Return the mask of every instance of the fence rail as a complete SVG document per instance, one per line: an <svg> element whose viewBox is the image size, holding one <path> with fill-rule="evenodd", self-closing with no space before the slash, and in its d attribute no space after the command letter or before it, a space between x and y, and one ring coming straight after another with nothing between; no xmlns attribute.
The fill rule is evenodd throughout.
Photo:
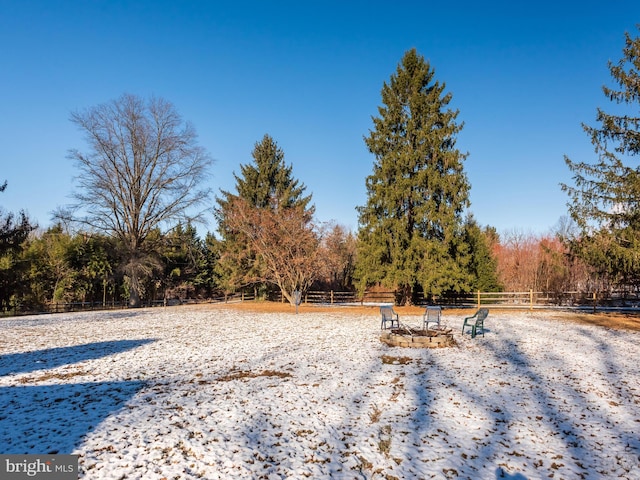
<svg viewBox="0 0 640 480"><path fill-rule="evenodd" d="M434 297L428 300L419 294L415 301L417 305L435 304L455 308L475 308L486 307L524 309L557 308L605 308L640 309L640 293L620 292L545 292L529 290L518 292L482 292ZM367 292L361 297L354 292L324 291L307 291L302 301L307 304L379 304L386 303L395 304L397 296L396 291L385 291ZM270 300L285 302L284 297L279 292L269 298Z"/></svg>

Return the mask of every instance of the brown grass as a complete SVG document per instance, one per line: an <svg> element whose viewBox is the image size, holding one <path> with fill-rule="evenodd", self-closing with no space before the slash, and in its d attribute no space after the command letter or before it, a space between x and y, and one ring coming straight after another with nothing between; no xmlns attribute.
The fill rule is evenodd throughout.
<svg viewBox="0 0 640 480"><path fill-rule="evenodd" d="M217 379L219 381L224 382L247 378L267 377L271 377L286 378L291 377L291 373L269 370L265 370L261 372L243 371L239 371L235 370L230 373Z"/></svg>
<svg viewBox="0 0 640 480"><path fill-rule="evenodd" d="M594 325L614 329L640 331L640 314L627 313L585 313L557 312L554 316L565 320L583 324Z"/></svg>
<svg viewBox="0 0 640 480"><path fill-rule="evenodd" d="M265 301L245 301L245 302L222 304L202 304L193 306L208 308L217 308L221 307L245 311L260 313L295 313L295 306L288 303ZM364 305L362 306L346 306L342 305L330 306L318 306L311 304L301 304L298 309L300 314L317 313L337 313L348 315L368 315L379 316L379 306ZM422 315L425 308L416 306L394 306L394 310L400 315ZM450 311L461 315L469 312L473 313L473 310L463 310L458 309Z"/></svg>
<svg viewBox="0 0 640 480"><path fill-rule="evenodd" d="M536 314L578 323L616 329L640 331L640 314L624 313L611 313L599 312L593 313L560 311L535 311ZM223 304L207 304L193 305L197 308L226 308L259 313L295 313L295 306L288 303L261 301L246 301L246 302ZM379 317L379 306L317 306L309 304L303 304L299 306L299 314L320 313L330 312L345 315L370 315L374 317ZM418 316L424 314L424 307L412 306L395 306L394 310L401 316ZM461 317L472 315L476 309L443 309L443 315ZM521 312L524 310L493 309L494 312Z"/></svg>
<svg viewBox="0 0 640 480"><path fill-rule="evenodd" d="M35 377L27 377L19 379L17 383L25 384L34 383L42 381L55 380L66 380L77 376L81 376L90 375L90 372L84 371L72 371L74 372L56 373L46 373L42 375Z"/></svg>

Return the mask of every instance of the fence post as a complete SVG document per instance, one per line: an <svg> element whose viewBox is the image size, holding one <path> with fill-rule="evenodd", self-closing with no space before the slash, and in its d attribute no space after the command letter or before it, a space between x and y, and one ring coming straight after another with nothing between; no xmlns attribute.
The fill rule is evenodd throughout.
<svg viewBox="0 0 640 480"><path fill-rule="evenodd" d="M530 289L530 311L534 310L533 309L533 291L534 290Z"/></svg>
<svg viewBox="0 0 640 480"><path fill-rule="evenodd" d="M333 304L334 302L334 293L332 289L330 292L330 303Z"/></svg>
<svg viewBox="0 0 640 480"><path fill-rule="evenodd" d="M479 310L481 303L481 301L480 292L478 289L477 294L477 307Z"/></svg>
<svg viewBox="0 0 640 480"><path fill-rule="evenodd" d="M596 313L597 305L597 294L595 290L593 293L593 312Z"/></svg>

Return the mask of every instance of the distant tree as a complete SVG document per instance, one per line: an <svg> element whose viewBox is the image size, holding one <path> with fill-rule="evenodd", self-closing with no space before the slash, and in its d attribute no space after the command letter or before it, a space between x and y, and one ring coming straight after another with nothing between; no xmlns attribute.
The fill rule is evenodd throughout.
<svg viewBox="0 0 640 480"><path fill-rule="evenodd" d="M262 282L268 276L265 270L265 265L258 256L266 253L255 251L255 244L247 236L247 228L238 228L238 211L239 205L246 219L253 219L254 215L248 215L248 209L254 208L268 216L272 212L283 212L290 208L301 209L304 213L303 218L305 224L309 223L313 215L314 207L310 205L312 195L304 195L306 187L293 177L291 165L287 166L284 160L284 152L267 133L261 141L256 143L252 152L253 163L240 166L242 175L235 175L237 192L221 191L222 196L218 198L215 213L221 238L219 247L219 259L216 269L221 285L226 292L230 293L241 287ZM279 244L273 243L270 248L278 248ZM233 226L229 225L232 219Z"/></svg>
<svg viewBox="0 0 640 480"><path fill-rule="evenodd" d="M3 212L0 206L0 256L10 251L14 251L19 249L21 245L26 239L29 233L37 227L30 222L25 212L20 212L18 220L13 213L7 213ZM0 187L0 192L4 192L7 186L6 180Z"/></svg>
<svg viewBox="0 0 640 480"><path fill-rule="evenodd" d="M37 227L32 224L24 212L19 213L18 218L12 213L4 213L0 207L0 309L7 309L11 308L11 298L20 292L25 285L24 276L26 269L26 264L20 261L25 242L31 232ZM7 186L6 180L0 187L0 192L4 192Z"/></svg>
<svg viewBox="0 0 640 480"><path fill-rule="evenodd" d="M576 290L571 283L571 258L565 244L556 236L547 235L541 237L539 242L540 256L538 279L540 277L540 287L546 292L555 294L559 297L566 292Z"/></svg>
<svg viewBox="0 0 640 480"><path fill-rule="evenodd" d="M594 267L585 262L584 257L577 251L580 245L579 239L580 235L575 222L568 216L562 216L552 230L554 237L561 245L561 249L564 254L564 260L567 276L564 280L565 286L561 288L563 292L592 292L600 289L598 285L603 278L596 272Z"/></svg>
<svg viewBox="0 0 640 480"><path fill-rule="evenodd" d="M206 291L209 298L215 292L219 292L221 288L221 283L219 275L216 268L220 258L220 247L221 243L212 232L207 232L203 241L204 264L199 268L197 280L198 285Z"/></svg>
<svg viewBox="0 0 640 480"><path fill-rule="evenodd" d="M93 229L111 234L118 238L124 251L122 266L127 276L130 306L140 306L141 279L156 267L148 239L152 231L161 226L170 226L171 222L186 223L200 215L192 209L208 199L209 189L199 187L212 161L204 149L197 144L196 132L190 124L184 122L172 104L163 99L153 98L146 101L136 96L125 94L116 100L72 114L71 119L85 134L89 149L87 153L72 149L69 157L77 162L79 191L74 195L77 202L72 208L73 218Z"/></svg>
<svg viewBox="0 0 640 480"><path fill-rule="evenodd" d="M497 259L494 254L495 245L499 242L499 237L495 229L491 227L480 228L476 221L470 216L465 223L465 228L466 242L470 247L470 259L468 267L472 277L471 284L472 289L484 292L494 292L502 289L498 273L498 264Z"/></svg>
<svg viewBox="0 0 640 480"><path fill-rule="evenodd" d="M462 164L467 156L456 148L456 136L463 126L455 122L459 112L446 108L452 98L450 93L445 93L445 85L435 80L434 69L413 49L405 53L396 71L382 89L383 106L379 107L379 117L373 117L374 128L364 140L375 159L373 173L366 178L367 204L359 208L359 243L356 276L360 290L377 283L400 290L401 302L410 302L415 291L421 289L429 296L451 291L469 290L471 279L468 270L469 248L464 242L462 213L469 203L468 196L469 186Z"/></svg>
<svg viewBox="0 0 640 480"><path fill-rule="evenodd" d="M101 302L105 305L107 293L113 298L117 285L122 280L114 275L113 267L117 262L118 255L112 238L103 235L78 232L72 235L59 223L43 231L39 231L30 236L22 257L23 262L28 266L28 273L25 278L28 282L28 289L22 294L22 303L29 308L44 308L52 302Z"/></svg>
<svg viewBox="0 0 640 480"><path fill-rule="evenodd" d="M117 255L113 239L104 235L79 233L74 236L70 248L69 257L71 266L76 273L74 288L74 300L95 302L100 301L105 305L108 292L113 293L115 285L114 267L117 263Z"/></svg>
<svg viewBox="0 0 640 480"><path fill-rule="evenodd" d="M185 226L179 225L163 237L162 260L165 270L165 297L178 296L182 298L188 298L192 295L197 297L201 289L207 290L207 260L205 246L198 236L195 228L191 223Z"/></svg>
<svg viewBox="0 0 640 480"><path fill-rule="evenodd" d="M33 305L42 305L53 302L69 302L74 300L74 284L78 272L72 267L73 245L75 239L58 224L49 228L32 239L26 254L30 267L30 280L32 295L29 302Z"/></svg>
<svg viewBox="0 0 640 480"><path fill-rule="evenodd" d="M640 38L631 36L626 32L622 58L618 63L609 62L609 68L615 87L604 86L603 91L607 99L617 105L610 114L598 107L596 119L599 125L595 127L583 124L583 128L593 144L598 160L592 163L586 161L574 162L565 156L565 162L573 174L574 185L562 184L562 189L570 196L569 212L580 231L571 241L572 250L600 273L618 283L640 285L640 183L640 168L636 157L640 152Z"/></svg>
<svg viewBox="0 0 640 480"><path fill-rule="evenodd" d="M342 226L337 224L329 224L323 230L320 248L321 273L325 284L331 288L345 290L352 288L352 279L355 266L356 254L356 237Z"/></svg>
<svg viewBox="0 0 640 480"><path fill-rule="evenodd" d="M540 239L533 233L515 229L503 233L496 251L496 257L498 261L498 269L500 281L506 290L512 292L520 292L532 290L538 291L540 287L539 269L541 256L540 249Z"/></svg>

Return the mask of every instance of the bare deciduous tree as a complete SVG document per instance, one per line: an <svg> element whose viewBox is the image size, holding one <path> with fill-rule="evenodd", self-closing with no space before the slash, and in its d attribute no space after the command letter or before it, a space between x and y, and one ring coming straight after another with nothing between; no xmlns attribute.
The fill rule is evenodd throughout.
<svg viewBox="0 0 640 480"><path fill-rule="evenodd" d="M194 208L208 199L210 190L199 187L212 161L204 149L198 145L195 129L182 119L172 104L160 98L143 99L134 95L124 94L119 99L71 114L71 121L85 133L89 149L87 153L71 149L69 157L77 162L79 190L73 195L77 202L72 208L74 219L94 229L115 235L123 244L126 254L123 264L129 280L131 306L140 306L139 281L151 265L147 240L150 232L161 226L168 226L172 222L186 222L196 220L202 212L194 212Z"/></svg>
<svg viewBox="0 0 640 480"><path fill-rule="evenodd" d="M226 225L233 231L242 233L248 241L248 247L256 254L255 261L261 263L252 271L261 273L261 278L253 278L252 281L263 281L272 283L279 287L283 295L293 304L293 290L306 291L317 277L321 268L319 260L319 238L312 224L309 211L302 206L295 206L273 210L255 207L243 198L235 197L228 206Z"/></svg>

